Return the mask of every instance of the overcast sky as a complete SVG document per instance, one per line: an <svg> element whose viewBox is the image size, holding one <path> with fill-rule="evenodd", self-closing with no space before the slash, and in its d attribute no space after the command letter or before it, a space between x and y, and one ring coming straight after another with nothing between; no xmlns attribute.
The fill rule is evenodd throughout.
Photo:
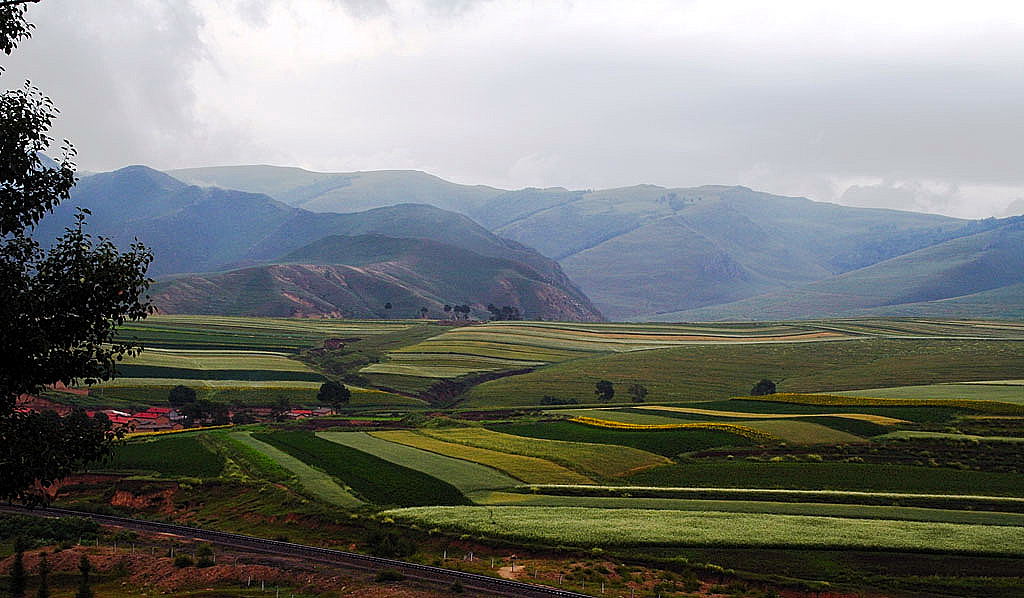
<svg viewBox="0 0 1024 598"><path fill-rule="evenodd" d="M64 110L57 133L76 143L81 168L103 171L138 162L160 168L252 163L295 165L317 170L421 169L454 181L507 187L542 186L597 188L646 183L674 186L739 184L771 192L849 204L921 210L971 217L1024 213L1024 11L1019 2L713 0L709 1L343 0L45 0L29 10L38 31L12 57L2 58L5 88L29 77Z"/></svg>

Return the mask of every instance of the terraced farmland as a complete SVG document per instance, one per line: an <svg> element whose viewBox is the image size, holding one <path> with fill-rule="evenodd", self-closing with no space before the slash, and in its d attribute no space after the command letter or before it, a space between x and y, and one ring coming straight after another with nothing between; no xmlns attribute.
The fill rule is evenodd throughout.
<svg viewBox="0 0 1024 598"><path fill-rule="evenodd" d="M862 396L901 399L953 399L998 401L1024 404L1024 381L1015 380L1005 381L978 381L953 384L939 384L868 389L838 392L834 394L849 396Z"/></svg>
<svg viewBox="0 0 1024 598"><path fill-rule="evenodd" d="M717 447L749 446L754 442L743 436L725 431L708 429L640 430L614 430L597 428L569 421L553 421L533 423L516 423L491 426L491 429L502 433L542 439L626 446L670 457L689 452Z"/></svg>
<svg viewBox="0 0 1024 598"><path fill-rule="evenodd" d="M700 343L749 343L800 342L843 339L848 335L833 331L813 329L796 325L768 325L712 326L633 324L580 324L533 322L493 322L488 324L456 328L416 344L391 351L387 362L364 367L363 373L386 373L415 376L444 377L426 364L433 364L441 368L446 377L478 372L526 368L610 352L634 351Z"/></svg>
<svg viewBox="0 0 1024 598"><path fill-rule="evenodd" d="M424 429L422 433L438 440L516 455L520 455L548 460L565 466L587 475L602 478L619 477L667 464L671 462L662 456L629 447L528 438L479 428L453 428L449 429Z"/></svg>
<svg viewBox="0 0 1024 598"><path fill-rule="evenodd" d="M362 503L355 496L328 474L272 445L257 439L248 432L230 433L230 439L263 456L278 466L290 472L307 495L313 496L329 504L344 507L353 507Z"/></svg>
<svg viewBox="0 0 1024 598"><path fill-rule="evenodd" d="M529 373L485 382L467 391L463 405L482 408L504 406L537 405L545 395L586 404L595 403L594 386L600 379L614 382L617 402L630 400L625 390L631 383L642 383L648 390L647 402L699 402L747 394L754 381L766 377L780 382L780 392L825 392L862 388L867 380L880 387L913 384L978 380L1011 379L1017 375L1024 360L1024 343L988 340L955 340L863 338L833 342L715 343L602 354L547 365Z"/></svg>
<svg viewBox="0 0 1024 598"><path fill-rule="evenodd" d="M704 546L787 547L921 551L941 551L972 554L1024 555L1024 528L1014 526L965 524L749 513L697 512L678 510L612 509L572 507L505 507L424 507L387 511L392 518L425 526L438 526L521 541L584 546Z"/></svg>
<svg viewBox="0 0 1024 598"><path fill-rule="evenodd" d="M518 485L519 481L492 468L472 462L445 456L391 441L385 440L386 436L374 436L361 432L324 432L316 434L320 438L358 450L393 463L398 464L448 482L465 494L486 490L508 488Z"/></svg>
<svg viewBox="0 0 1024 598"><path fill-rule="evenodd" d="M589 478L570 469L544 459L512 454L443 441L426 435L410 431L395 430L369 433L374 437L445 456L460 459L492 468L527 483L546 484L583 484L592 482Z"/></svg>
<svg viewBox="0 0 1024 598"><path fill-rule="evenodd" d="M323 439L306 432L279 431L279 432L253 434L253 438L271 445L343 482L366 501L382 505L468 504L466 497L450 484L421 472L374 456L359 450Z"/></svg>
<svg viewBox="0 0 1024 598"><path fill-rule="evenodd" d="M362 321L315 319L262 318L218 316L154 315L143 321L125 324L119 331L119 337L134 340L147 347L181 349L237 349L263 351L295 352L301 349L318 346L327 338L364 337L391 333L407 329L416 323L399 321Z"/></svg>

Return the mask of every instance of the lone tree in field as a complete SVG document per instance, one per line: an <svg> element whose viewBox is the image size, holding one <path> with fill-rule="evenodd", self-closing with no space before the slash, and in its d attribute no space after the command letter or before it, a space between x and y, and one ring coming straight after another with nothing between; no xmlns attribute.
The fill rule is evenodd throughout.
<svg viewBox="0 0 1024 598"><path fill-rule="evenodd" d="M751 396L763 396L777 393L776 392L776 384L769 379L765 378L757 382L752 388L750 392Z"/></svg>
<svg viewBox="0 0 1024 598"><path fill-rule="evenodd" d="M0 500L43 500L31 490L37 483L45 487L87 464L107 456L116 434L106 425L79 412L62 419L51 414L15 411L15 403L21 395L37 393L50 383L92 383L114 377L117 360L138 353L138 346L115 337L116 328L127 321L145 318L152 310L147 298L142 298L150 283L145 274L153 255L138 242L123 253L108 239L92 237L85 229L87 210L79 210L75 221L47 250L31 235L35 226L58 205L68 199L75 182L74 149L65 141L54 164L45 165L41 156L53 147L48 132L58 112L50 100L27 82L20 88L0 94L0 320L4 329L0 337L0 472ZM0 1L0 51L9 55L33 28L25 19L25 2Z"/></svg>
<svg viewBox="0 0 1024 598"><path fill-rule="evenodd" d="M192 388L181 385L177 385L170 390L168 398L169 404L176 407L180 407L189 404L195 403L197 398L196 391Z"/></svg>
<svg viewBox="0 0 1024 598"><path fill-rule="evenodd" d="M610 401L614 396L615 392L614 387L612 382L605 380L598 381L595 386L595 394L600 401Z"/></svg>
<svg viewBox="0 0 1024 598"><path fill-rule="evenodd" d="M334 414L338 409L348 404L351 399L351 391L343 384L332 381L327 381L322 384L317 395L317 400L330 406Z"/></svg>
<svg viewBox="0 0 1024 598"><path fill-rule="evenodd" d="M638 383L630 384L628 391L631 396L633 402L639 403L644 402L649 390L643 385Z"/></svg>

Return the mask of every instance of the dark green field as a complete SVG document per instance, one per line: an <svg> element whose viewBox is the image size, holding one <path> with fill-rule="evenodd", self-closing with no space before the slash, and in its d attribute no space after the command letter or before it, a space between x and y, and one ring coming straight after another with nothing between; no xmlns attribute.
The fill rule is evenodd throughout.
<svg viewBox="0 0 1024 598"><path fill-rule="evenodd" d="M131 442L116 448L112 460L100 469L112 471L127 471L152 472L168 477L185 477L214 478L221 474L224 466L224 459L207 448L195 434L186 436L171 436L152 440Z"/></svg>
<svg viewBox="0 0 1024 598"><path fill-rule="evenodd" d="M717 461L704 463L681 463L638 473L630 477L626 483L632 485L691 487L764 488L813 490L835 490L1009 496L1024 496L1024 485L1020 474L975 471L901 465L832 462L816 463L729 461Z"/></svg>
<svg viewBox="0 0 1024 598"><path fill-rule="evenodd" d="M274 432L253 434L254 438L272 445L311 465L319 468L343 482L368 501L375 504L411 506L424 505L459 505L470 503L454 486L425 474L378 458L363 452L319 438L308 432Z"/></svg>
<svg viewBox="0 0 1024 598"><path fill-rule="evenodd" d="M534 438L627 446L671 457L684 453L719 447L741 447L755 444L751 440L734 434L713 430L658 430L644 431L604 429L566 421L492 425L488 427L499 432Z"/></svg>

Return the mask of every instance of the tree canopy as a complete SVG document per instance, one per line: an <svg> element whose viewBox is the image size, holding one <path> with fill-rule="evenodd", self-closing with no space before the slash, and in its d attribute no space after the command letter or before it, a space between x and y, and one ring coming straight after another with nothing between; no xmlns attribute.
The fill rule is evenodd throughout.
<svg viewBox="0 0 1024 598"><path fill-rule="evenodd" d="M776 384L771 380L766 378L758 381L752 388L750 394L753 396L761 396L775 394L776 390Z"/></svg>
<svg viewBox="0 0 1024 598"><path fill-rule="evenodd" d="M317 400L330 406L332 410L336 411L341 407L347 404L351 398L351 392L346 386L340 383L332 381L327 381L322 384L317 395Z"/></svg>
<svg viewBox="0 0 1024 598"><path fill-rule="evenodd" d="M47 485L89 462L104 457L114 436L107 421L91 420L80 412L65 418L14 410L18 397L39 392L47 385L58 383L94 382L113 378L117 361L137 353L140 347L115 337L117 327L129 320L143 319L152 308L145 293L151 281L145 276L153 254L138 242L122 253L110 240L88 234L86 226L88 210L79 210L74 223L46 249L31 235L37 223L67 198L75 184L74 148L65 140L52 164L43 160L44 152L53 151L54 140L47 134L59 111L40 90L27 82L19 88L0 94L0 281L0 319L5 325L0 341L0 469L6 473L0 480L0 499L25 500L36 481ZM0 3L0 50L9 55L31 32L33 26L26 21L24 4Z"/></svg>

